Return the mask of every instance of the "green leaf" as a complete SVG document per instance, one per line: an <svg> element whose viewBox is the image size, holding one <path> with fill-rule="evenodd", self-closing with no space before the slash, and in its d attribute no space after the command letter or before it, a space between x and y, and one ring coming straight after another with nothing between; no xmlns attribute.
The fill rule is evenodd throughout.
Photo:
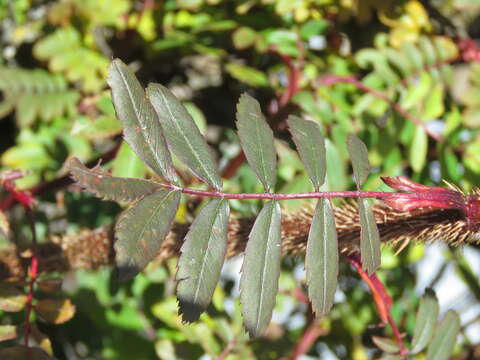
<svg viewBox="0 0 480 360"><path fill-rule="evenodd" d="M432 339L427 350L426 360L447 360L449 359L456 341L457 336L460 331L460 319L458 314L454 310L449 310L437 326Z"/></svg>
<svg viewBox="0 0 480 360"><path fill-rule="evenodd" d="M159 184L144 179L130 178L121 178L111 176L97 167L90 169L86 168L77 158L72 158L67 161L66 166L71 172L72 176L76 182L86 190L94 194L98 197L106 200L125 201L133 201L152 193L160 187Z"/></svg>
<svg viewBox="0 0 480 360"><path fill-rule="evenodd" d="M25 306L27 302L27 295L23 293L20 289L10 284L6 283L0 283L0 310L7 312L17 312L22 311Z"/></svg>
<svg viewBox="0 0 480 360"><path fill-rule="evenodd" d="M249 95L244 92L240 98L237 108L237 123L238 133L243 150L250 165L267 191L273 190L276 183L276 156L273 132L267 123L261 111L259 103Z"/></svg>
<svg viewBox="0 0 480 360"><path fill-rule="evenodd" d="M422 117L424 120L428 120L435 119L443 115L444 111L444 100L443 102L444 94L444 89L442 84L436 84L431 90L426 99L425 104L425 108Z"/></svg>
<svg viewBox="0 0 480 360"><path fill-rule="evenodd" d="M115 158L112 162L111 172L113 176L123 177L138 178L143 178L147 172L147 168L145 164L136 156L127 142L122 142L120 147Z"/></svg>
<svg viewBox="0 0 480 360"><path fill-rule="evenodd" d="M428 149L428 139L427 135L422 127L416 126L413 139L409 149L409 161L412 168L416 172L420 172L423 168L426 162L426 158Z"/></svg>
<svg viewBox="0 0 480 360"><path fill-rule="evenodd" d="M249 85L253 87L265 87L269 86L269 81L267 76L262 72L252 67L231 62L231 63L226 64L225 69L228 74L239 81Z"/></svg>
<svg viewBox="0 0 480 360"><path fill-rule="evenodd" d="M232 36L232 40L235 48L241 50L245 49L253 45L257 37L257 34L255 30L251 28L243 26L241 26L233 32Z"/></svg>
<svg viewBox="0 0 480 360"><path fill-rule="evenodd" d="M212 199L201 211L191 226L182 246L176 278L178 282L177 295L179 302L179 310L184 321L192 322L197 320L210 303L216 286L218 282L226 251L229 210L228 199Z"/></svg>
<svg viewBox="0 0 480 360"><path fill-rule="evenodd" d="M131 278L144 268L156 255L172 224L179 205L180 193L177 191L157 190L159 191L145 197L136 203L121 215L115 227L116 243L115 241L116 262L118 269L118 274L119 278L125 280Z"/></svg>
<svg viewBox="0 0 480 360"><path fill-rule="evenodd" d="M416 318L416 322L412 342L411 354L416 354L424 349L432 338L436 326L439 310L438 301L434 292L430 289L426 289L425 294L422 296Z"/></svg>
<svg viewBox="0 0 480 360"><path fill-rule="evenodd" d="M426 72L422 72L416 83L412 84L408 89L405 99L402 101L401 106L406 109L410 109L416 105L422 104L423 99L428 95L431 90L432 80L431 76Z"/></svg>
<svg viewBox="0 0 480 360"><path fill-rule="evenodd" d="M287 122L294 141L297 147L300 157L304 164L311 181L316 191L321 187L325 180L326 166L326 157L325 142L317 123L305 120L295 116L289 116Z"/></svg>
<svg viewBox="0 0 480 360"><path fill-rule="evenodd" d="M124 63L117 59L110 64L108 83L112 90L112 98L118 118L122 123L124 127L124 138L128 142L132 149L144 162L157 173L162 175L169 181L174 183L178 181L166 143L158 117L152 105L148 102L143 89L133 73Z"/></svg>
<svg viewBox="0 0 480 360"><path fill-rule="evenodd" d="M36 347L29 347L21 345L11 347L0 350L0 358L3 360L50 360L53 359L49 357L48 354L41 349Z"/></svg>
<svg viewBox="0 0 480 360"><path fill-rule="evenodd" d="M151 102L158 116L171 150L185 163L194 174L204 181L218 190L222 189L222 182L212 153L191 116L170 90L159 84L150 84L147 89L147 96Z"/></svg>
<svg viewBox="0 0 480 360"><path fill-rule="evenodd" d="M38 301L34 308L37 313L46 321L52 324L62 324L68 321L74 316L76 309L72 303L70 299L43 299Z"/></svg>
<svg viewBox="0 0 480 360"><path fill-rule="evenodd" d="M379 232L375 220L374 214L371 205L367 199L359 198L358 201L361 229L360 247L361 249L361 261L363 270L369 274L373 274L379 266L381 261L380 240Z"/></svg>
<svg viewBox="0 0 480 360"><path fill-rule="evenodd" d="M337 284L338 272L338 245L334 213L333 213L330 200L323 198L318 200L308 237L305 262L306 274L306 280L308 288L308 295L312 302L313 310L317 316L322 316L328 313L333 304Z"/></svg>
<svg viewBox="0 0 480 360"><path fill-rule="evenodd" d="M242 306L242 313L246 329L252 337L256 337L262 334L268 326L271 318L276 296L278 289L278 281L280 273L281 249L281 234L280 230L281 218L281 210L279 204L275 201L268 201L259 214L250 233L246 248L244 261L242 267L242 273L240 283L240 299Z"/></svg>
<svg viewBox="0 0 480 360"><path fill-rule="evenodd" d="M357 188L360 188L367 178L371 170L370 165L368 158L368 150L365 144L355 135L349 135L348 137L347 144L348 150L352 164L354 177L356 182Z"/></svg>
<svg viewBox="0 0 480 360"><path fill-rule="evenodd" d="M0 342L17 338L18 334L18 327L13 325L0 325Z"/></svg>
<svg viewBox="0 0 480 360"><path fill-rule="evenodd" d="M376 344L378 348L385 352L390 353L397 353L400 349L399 345L396 342L389 338L382 337L376 336L372 336L372 341Z"/></svg>

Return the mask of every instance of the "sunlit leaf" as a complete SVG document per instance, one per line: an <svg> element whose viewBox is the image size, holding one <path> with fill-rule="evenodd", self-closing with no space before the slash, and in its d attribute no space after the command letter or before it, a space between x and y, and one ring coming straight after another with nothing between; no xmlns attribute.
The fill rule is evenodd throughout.
<svg viewBox="0 0 480 360"><path fill-rule="evenodd" d="M4 212L0 210L0 232L4 234L4 235L8 235L10 232L10 224Z"/></svg>
<svg viewBox="0 0 480 360"><path fill-rule="evenodd" d="M287 121L294 141L309 176L314 186L315 190L318 190L325 180L326 166L326 157L325 142L317 123L305 120L295 116L289 116Z"/></svg>
<svg viewBox="0 0 480 360"><path fill-rule="evenodd" d="M38 301L34 308L37 313L46 321L53 324L61 324L71 319L74 315L76 310L74 306L69 299L43 299Z"/></svg>
<svg viewBox="0 0 480 360"><path fill-rule="evenodd" d="M112 163L111 168L111 175L119 177L136 178L143 178L147 171L147 167L138 156L136 156L127 142L122 142L118 151Z"/></svg>
<svg viewBox="0 0 480 360"><path fill-rule="evenodd" d="M373 336L372 338L373 342L377 345L378 348L386 352L391 353L396 353L400 350L400 346L393 340L389 338L381 337L377 336Z"/></svg>
<svg viewBox="0 0 480 360"><path fill-rule="evenodd" d="M274 144L273 132L267 123L261 111L259 103L249 95L245 93L240 98L237 108L237 123L238 133L243 150L250 165L265 188L269 191L275 187L276 181L276 154Z"/></svg>
<svg viewBox="0 0 480 360"><path fill-rule="evenodd" d="M144 162L156 172L162 175L168 180L172 182L177 182L177 177L172 162L170 154L167 148L161 125L153 107L149 102L146 97L143 89L133 73L124 63L117 59L110 64L108 83L112 90L112 98L118 118L122 123L124 127L124 138L128 142L132 149Z"/></svg>
<svg viewBox="0 0 480 360"><path fill-rule="evenodd" d="M144 268L156 255L172 224L179 205L180 193L177 191L157 190L159 191L147 196L140 200L122 214L117 222L115 230L116 241L114 246L116 253L116 263L118 270L118 275L120 279L125 280L131 278Z"/></svg>
<svg viewBox="0 0 480 360"><path fill-rule="evenodd" d="M0 358L3 360L48 360L52 359L42 349L34 347L29 347L21 345L11 347L0 350Z"/></svg>
<svg viewBox="0 0 480 360"><path fill-rule="evenodd" d="M422 296L416 318L416 322L413 336L411 353L414 354L418 353L424 349L432 338L437 322L439 307L435 293L431 289L427 289L424 295Z"/></svg>
<svg viewBox="0 0 480 360"><path fill-rule="evenodd" d="M379 266L381 261L380 238L378 228L376 224L374 214L371 205L368 200L369 199L359 198L358 201L361 229L360 245L361 251L361 261L363 270L369 274L373 274Z"/></svg>
<svg viewBox="0 0 480 360"><path fill-rule="evenodd" d="M99 169L98 167L91 169L86 168L77 158L72 158L67 162L67 166L70 170L76 182L88 191L105 200L128 201L133 201L152 193L159 188L159 184L143 179L113 177Z"/></svg>
<svg viewBox="0 0 480 360"><path fill-rule="evenodd" d="M280 227L281 219L281 210L278 203L274 201L269 201L264 206L257 218L250 233L246 248L244 261L242 267L242 273L240 283L240 299L242 306L243 321L247 330L252 337L259 336L264 332L270 321L278 288L278 281L280 273L281 247Z"/></svg>
<svg viewBox="0 0 480 360"><path fill-rule="evenodd" d="M4 283L0 283L0 310L7 312L17 312L22 310L25 306L27 302L27 295L16 287L10 284Z"/></svg>
<svg viewBox="0 0 480 360"><path fill-rule="evenodd" d="M190 322L195 321L210 303L215 288L220 277L220 273L224 260L227 243L227 230L229 214L228 200L223 199L212 199L201 211L192 224L182 246L176 278L178 282L177 295L179 302L179 311L182 315L183 320Z"/></svg>
<svg viewBox="0 0 480 360"><path fill-rule="evenodd" d="M321 316L327 314L333 304L337 284L338 272L338 245L334 214L329 199L322 198L318 200L308 237L305 262L306 274L306 280L308 288L308 295L312 302L312 306L314 311L317 316Z"/></svg>
<svg viewBox="0 0 480 360"><path fill-rule="evenodd" d="M447 360L449 359L456 341L458 333L460 332L460 316L454 311L450 309L436 327L434 333L433 337L428 347L427 352L426 360Z"/></svg>
<svg viewBox="0 0 480 360"><path fill-rule="evenodd" d="M419 172L424 168L427 157L428 145L428 139L427 135L425 131L422 127L416 126L413 139L409 151L409 161L412 167L415 172Z"/></svg>
<svg viewBox="0 0 480 360"><path fill-rule="evenodd" d="M267 77L264 72L260 71L255 68L245 65L232 62L225 65L225 69L228 74L239 81L240 81L253 87L265 87L269 85L269 81Z"/></svg>
<svg viewBox="0 0 480 360"><path fill-rule="evenodd" d="M348 150L352 164L355 181L358 188L360 188L367 178L370 172L370 164L368 158L368 150L365 144L355 135L349 135L347 143Z"/></svg>
<svg viewBox="0 0 480 360"><path fill-rule="evenodd" d="M17 332L18 330L17 326L11 325L0 325L0 342L12 339L14 339L18 336Z"/></svg>
<svg viewBox="0 0 480 360"><path fill-rule="evenodd" d="M222 189L222 183L213 155L204 138L190 115L186 109L169 89L159 84L150 84L147 89L147 96L151 102L159 118L161 125L165 132L165 136L172 152L178 156L189 168L194 174L204 181L218 190Z"/></svg>

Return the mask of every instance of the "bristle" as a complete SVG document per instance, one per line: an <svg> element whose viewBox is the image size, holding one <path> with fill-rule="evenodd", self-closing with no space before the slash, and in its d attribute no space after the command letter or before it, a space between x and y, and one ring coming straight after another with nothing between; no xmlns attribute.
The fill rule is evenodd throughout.
<svg viewBox="0 0 480 360"><path fill-rule="evenodd" d="M434 209L424 208L409 212L398 212L384 205L376 204L373 209L382 242L392 246L400 251L413 241L426 243L438 241L453 245L459 245L471 243L480 243L480 232L472 231L469 227L462 212L454 209ZM108 228L102 228L94 230L85 229L73 235L52 238L51 242L38 246L38 255L40 259L40 268L42 272L63 271L74 269L94 269L114 262L112 229ZM305 252L307 239L314 210L312 206L308 206L295 213L283 213L282 218L282 254L287 255L297 255ZM346 201L334 209L340 253L359 253L360 223L356 201ZM229 223L227 257L231 257L244 251L249 233L255 220L232 217ZM0 252L0 278L24 275L28 262L18 257L23 249L11 249ZM178 255L184 238L188 229L188 225L176 224L163 243L156 259L159 262Z"/></svg>

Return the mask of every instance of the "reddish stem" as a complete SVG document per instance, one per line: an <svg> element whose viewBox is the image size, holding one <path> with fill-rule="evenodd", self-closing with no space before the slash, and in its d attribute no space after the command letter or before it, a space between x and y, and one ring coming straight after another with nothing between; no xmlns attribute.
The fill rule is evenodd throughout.
<svg viewBox="0 0 480 360"><path fill-rule="evenodd" d="M291 354L288 359L291 360L295 360L299 358L303 355L307 353L312 346L319 337L325 335L326 331L314 320L306 330L299 341Z"/></svg>
<svg viewBox="0 0 480 360"><path fill-rule="evenodd" d="M360 259L357 255L346 255L345 257L350 264L354 267L364 282L367 284L371 291L379 316L383 324L389 324L393 332L396 341L400 348L400 353L405 359L408 354L408 351L405 346L402 336L391 315L391 309L393 302L391 298L388 294L385 287L375 273L369 275L363 270Z"/></svg>
<svg viewBox="0 0 480 360"><path fill-rule="evenodd" d="M30 280L28 285L29 289L27 297L26 312L25 319L24 342L25 346L29 346L29 337L31 332L31 328L30 317L33 307L34 290L34 286L37 279L38 273L38 259L35 253L34 253L31 259L31 265L29 271Z"/></svg>
<svg viewBox="0 0 480 360"><path fill-rule="evenodd" d="M390 99L389 97L382 93L378 91L367 86L357 79L351 76L347 76L327 75L321 79L321 83L327 85L338 83L349 83L353 85L363 92L369 93L376 97L381 99L385 101L396 111L404 117L408 119L418 126L423 128L426 133L432 138L437 141L440 142L444 140L442 136L436 134L429 130L426 126L422 121L411 114L398 104Z"/></svg>

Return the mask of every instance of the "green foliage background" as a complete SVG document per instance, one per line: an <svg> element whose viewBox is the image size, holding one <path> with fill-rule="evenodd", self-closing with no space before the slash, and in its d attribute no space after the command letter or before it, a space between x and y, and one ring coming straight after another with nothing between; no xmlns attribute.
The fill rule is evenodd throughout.
<svg viewBox="0 0 480 360"><path fill-rule="evenodd" d="M130 64L144 84L155 81L171 88L184 103L216 152L223 167L240 151L233 129L235 106L240 94L247 90L259 99L266 113L273 113L288 85L289 70L281 56L288 56L301 70L298 93L273 118L278 156L277 192L312 191L306 172L281 122L289 112L318 122L327 140L327 181L322 190L354 189L346 141L348 134L357 133L367 145L374 170L363 189L383 190L379 175L405 175L422 184L439 184L442 178L469 191L480 183L480 63L463 61L450 27L431 10L433 6L454 23L460 36L480 37L478 22L480 7L474 0L426 1L255 0L241 1L213 0L148 1L108 0L0 1L1 60L0 65L0 153L1 169L24 169L30 173L16 184L27 189L62 175L62 163L71 155L88 162L120 144L121 127L115 116L106 81L107 66L114 56ZM303 259L284 260L274 319L265 338L250 341L242 328L236 279L227 271L209 312L193 325L181 324L173 294L176 260L172 259L164 266L153 265L127 284L116 283L110 269L66 275L63 292L78 307L75 317L67 324L39 328L50 338L55 356L60 359L195 359L206 354L215 359L228 349L227 359L276 359L289 356L312 320L306 306L295 297L296 289L302 288ZM340 280L343 299L334 305L331 315L318 321L323 334L307 355L323 359L328 351L341 359L367 359L379 356L370 336L384 333L382 329L369 327L378 321L370 295L350 268L343 263ZM119 211L119 207L64 188L43 194L39 198L37 230L42 242L50 235L70 233L111 223ZM424 253L424 245L411 245L397 257L389 248L383 250L380 276L394 300L393 316L407 335L412 336L419 293L415 292L419 269L416 265ZM442 263L456 271L458 282L466 285L469 306L479 305L478 272L459 251L442 247ZM105 166L116 176L141 177L150 174L125 143L121 144L117 157ZM250 167L242 165L234 177L225 181L225 192L262 192ZM11 240L28 243L28 227L20 210L9 213L12 229ZM259 201L231 201L232 211L247 216L259 212ZM183 203L176 220L190 222L198 204ZM464 331L454 351L459 356L476 345ZM332 80L355 76L373 91L367 92L350 83ZM0 313L0 323L19 322L12 314ZM291 212L303 205L299 200L281 204ZM396 104L418 120L418 124L405 117L391 104ZM432 282L441 277L440 269Z"/></svg>

